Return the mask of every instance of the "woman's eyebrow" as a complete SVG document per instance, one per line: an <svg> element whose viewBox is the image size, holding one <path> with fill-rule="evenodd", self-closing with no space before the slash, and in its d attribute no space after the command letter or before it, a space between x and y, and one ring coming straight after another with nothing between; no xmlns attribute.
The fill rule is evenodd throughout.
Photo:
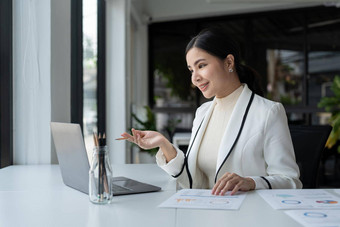
<svg viewBox="0 0 340 227"><path fill-rule="evenodd" d="M195 66L196 65L201 61L206 60L202 58L203 59L199 59L195 61L193 65ZM186 67L191 68L191 66L189 65Z"/></svg>

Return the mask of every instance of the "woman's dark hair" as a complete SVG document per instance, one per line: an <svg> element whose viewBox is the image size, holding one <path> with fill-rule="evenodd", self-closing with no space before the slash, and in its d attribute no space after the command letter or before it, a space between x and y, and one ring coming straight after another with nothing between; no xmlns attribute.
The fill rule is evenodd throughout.
<svg viewBox="0 0 340 227"><path fill-rule="evenodd" d="M240 53L240 48L236 41L231 38L227 33L223 31L223 28L219 27L215 27L203 30L188 43L186 49L186 54L191 49L195 47L199 48L214 56L218 57L219 59L223 60L230 54L234 55L235 68L238 75L241 83L246 83L250 89L259 95L264 96L260 85L259 84L259 74L255 70L248 66L241 64Z"/></svg>

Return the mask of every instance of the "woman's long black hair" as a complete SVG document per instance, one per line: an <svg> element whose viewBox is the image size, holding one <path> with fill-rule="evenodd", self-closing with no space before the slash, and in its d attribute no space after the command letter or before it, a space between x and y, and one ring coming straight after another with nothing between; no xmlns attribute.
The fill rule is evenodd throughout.
<svg viewBox="0 0 340 227"><path fill-rule="evenodd" d="M223 28L219 27L216 27L203 30L189 42L186 48L186 54L191 48L195 47L199 48L214 56L218 57L219 59L224 60L231 53L234 57L235 68L238 75L241 83L246 83L250 89L259 95L263 96L263 92L259 83L259 74L255 70L248 66L241 64L240 55L240 50L239 46L236 41L231 38L227 33L223 31Z"/></svg>

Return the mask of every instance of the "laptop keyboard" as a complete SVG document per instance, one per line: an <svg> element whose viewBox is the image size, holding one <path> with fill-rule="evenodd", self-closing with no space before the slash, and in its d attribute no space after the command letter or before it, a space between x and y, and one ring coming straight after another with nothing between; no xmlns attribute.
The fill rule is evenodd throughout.
<svg viewBox="0 0 340 227"><path fill-rule="evenodd" d="M112 184L112 189L114 193L124 192L131 191L132 191L132 189L125 187L117 185L113 183Z"/></svg>

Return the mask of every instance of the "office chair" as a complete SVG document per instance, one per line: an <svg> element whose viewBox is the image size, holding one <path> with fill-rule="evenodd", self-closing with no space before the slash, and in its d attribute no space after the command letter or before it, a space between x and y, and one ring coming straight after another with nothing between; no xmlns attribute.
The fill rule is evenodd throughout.
<svg viewBox="0 0 340 227"><path fill-rule="evenodd" d="M325 144L332 129L332 127L328 125L313 125L309 126L301 125L289 125L291 135L295 153L297 163L300 169L300 179L303 184L303 188L316 188L318 185L318 172L322 155L323 149L324 151Z"/></svg>

